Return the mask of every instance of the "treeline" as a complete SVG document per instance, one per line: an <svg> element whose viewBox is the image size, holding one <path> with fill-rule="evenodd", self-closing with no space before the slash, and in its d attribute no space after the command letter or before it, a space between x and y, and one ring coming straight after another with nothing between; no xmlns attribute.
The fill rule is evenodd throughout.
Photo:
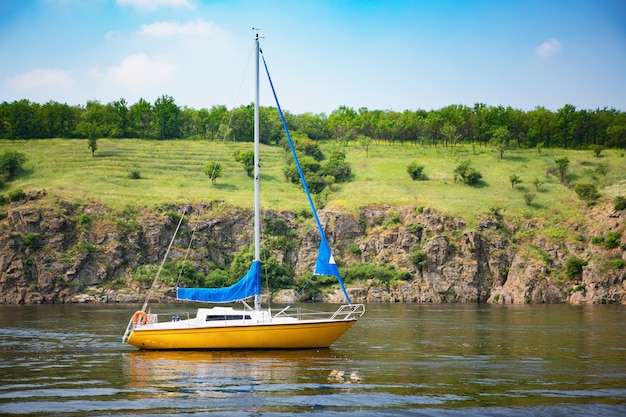
<svg viewBox="0 0 626 417"><path fill-rule="evenodd" d="M345 143L356 142L365 144L372 140L390 143L426 144L436 146L454 146L458 144L472 144L485 145L494 141L521 148L544 147L582 148L592 145L615 148L626 148L626 113L613 109L579 110L568 104L554 112L541 107L526 111L500 106L494 107L479 103L472 106L452 105L436 110L398 111L359 109L341 106L329 115L306 113L297 115L287 112L285 116L291 131L314 140L334 139ZM65 138L139 138L162 139L183 138L244 141L253 141L253 104L230 109L220 105L197 110L177 105L172 97L163 95L152 104L141 98L137 103L130 105L123 99L104 104L89 100L85 106L72 106L51 101L41 105L25 100L0 103L0 138L10 139ZM261 107L260 112L262 126L261 141L267 144L278 144L283 137L282 124L274 107Z"/></svg>

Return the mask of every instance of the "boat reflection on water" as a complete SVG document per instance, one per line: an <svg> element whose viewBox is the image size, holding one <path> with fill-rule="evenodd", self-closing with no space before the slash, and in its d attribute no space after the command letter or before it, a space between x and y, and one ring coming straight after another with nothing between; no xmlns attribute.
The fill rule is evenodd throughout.
<svg viewBox="0 0 626 417"><path fill-rule="evenodd" d="M145 397L147 391L153 391L156 396L199 395L220 397L240 393L252 393L260 391L289 391L310 388L320 389L327 385L361 383L361 378L358 371L351 366L352 361L329 349L312 349L310 350L253 350L231 351L135 351L125 354L125 375L129 379L131 388L142 391L141 397Z"/></svg>

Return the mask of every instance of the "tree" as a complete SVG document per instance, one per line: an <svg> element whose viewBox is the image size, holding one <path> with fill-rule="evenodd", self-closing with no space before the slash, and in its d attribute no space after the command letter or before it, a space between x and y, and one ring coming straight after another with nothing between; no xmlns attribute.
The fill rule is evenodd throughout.
<svg viewBox="0 0 626 417"><path fill-rule="evenodd" d="M254 151L250 150L246 151L241 150L237 150L234 155L236 161L242 163L248 177L252 177L254 172Z"/></svg>
<svg viewBox="0 0 626 417"><path fill-rule="evenodd" d="M369 156L369 149L372 143L372 139L369 137L363 135L359 135L358 137L359 145L364 149L366 154L366 158L370 157Z"/></svg>
<svg viewBox="0 0 626 417"><path fill-rule="evenodd" d="M502 159L504 153L509 147L510 134L508 128L501 126L496 128L492 136L491 143L494 147L498 153L500 159Z"/></svg>
<svg viewBox="0 0 626 417"><path fill-rule="evenodd" d="M230 121L228 124L231 129L235 141L240 142L253 142L254 138L254 104L250 104L246 106L241 106L230 111Z"/></svg>
<svg viewBox="0 0 626 417"><path fill-rule="evenodd" d="M130 107L130 117L133 128L135 134L144 139L149 137L150 131L150 127L153 116L152 113L152 105L141 97L138 102L134 104Z"/></svg>
<svg viewBox="0 0 626 417"><path fill-rule="evenodd" d="M556 124L558 128L557 132L557 136L560 140L560 145L567 148L573 138L573 134L575 121L576 117L576 107L570 104L566 104L563 108L557 110L556 117Z"/></svg>
<svg viewBox="0 0 626 417"><path fill-rule="evenodd" d="M594 152L595 156L599 158L601 153L604 149L605 148L601 145L597 145L593 144L595 145L590 145L589 148Z"/></svg>
<svg viewBox="0 0 626 417"><path fill-rule="evenodd" d="M540 186L544 183L540 178L536 177L534 179L533 177L532 183L535 187L537 192L538 191L539 191Z"/></svg>
<svg viewBox="0 0 626 417"><path fill-rule="evenodd" d="M97 142L97 138L95 137L89 137L88 140L88 146L90 149L92 153L92 157L95 157L95 152L98 148Z"/></svg>
<svg viewBox="0 0 626 417"><path fill-rule="evenodd" d="M606 128L606 133L610 142L610 145L615 147L626 148L626 121L622 124L614 124ZM626 119L626 117L622 117L621 119Z"/></svg>
<svg viewBox="0 0 626 417"><path fill-rule="evenodd" d="M174 99L170 96L164 95L156 99L153 109L154 119L157 129L157 139L168 139L178 137L180 133L179 118L181 111L179 107L175 104Z"/></svg>
<svg viewBox="0 0 626 417"><path fill-rule="evenodd" d="M356 137L355 133L359 116L357 112L353 108L343 105L341 105L338 109L333 111L328 118L328 127L336 138L349 138Z"/></svg>
<svg viewBox="0 0 626 417"><path fill-rule="evenodd" d="M309 138L313 140L322 140L330 138L327 120L326 116L323 114L319 115L315 115L311 113L305 113L300 115L296 115L292 117L292 121L294 128L298 133L306 135Z"/></svg>
<svg viewBox="0 0 626 417"><path fill-rule="evenodd" d="M128 133L129 117L130 111L124 98L114 101L107 106L110 107L109 121L110 127L110 133L112 137L127 137Z"/></svg>
<svg viewBox="0 0 626 417"><path fill-rule="evenodd" d="M552 143L551 140L553 136L553 132L556 124L554 113L542 107L536 107L534 110L528 113L528 130L527 134L531 146L536 146L539 153L544 144L549 147Z"/></svg>
<svg viewBox="0 0 626 417"><path fill-rule="evenodd" d="M441 128L441 135L444 140L444 146L455 145L461 137L461 135L457 133L457 127L451 123L446 121Z"/></svg>
<svg viewBox="0 0 626 417"><path fill-rule="evenodd" d="M521 178L517 175L515 174L511 174L509 177L510 182L513 189L515 186L515 185L522 182Z"/></svg>
<svg viewBox="0 0 626 417"><path fill-rule="evenodd" d="M211 181L214 186L218 177L219 179L222 175L222 166L220 163L211 161L211 162L207 163L203 171L211 180Z"/></svg>
<svg viewBox="0 0 626 417"><path fill-rule="evenodd" d="M568 171L570 162L568 158L564 157L565 158L560 158L555 160L556 165L560 176L560 180L562 184L566 184L566 175Z"/></svg>
<svg viewBox="0 0 626 417"><path fill-rule="evenodd" d="M208 128L211 133L211 140L215 139L214 138L214 134L218 133L218 132L222 125L222 122L227 118L228 112L226 106L222 105L218 106L214 104L209 111L207 122L208 124Z"/></svg>
<svg viewBox="0 0 626 417"><path fill-rule="evenodd" d="M83 113L81 122L78 124L76 130L78 134L88 139L88 146L92 153L92 157L95 157L95 151L98 149L97 140L103 133L104 119L104 106L97 101L88 101L84 112Z"/></svg>

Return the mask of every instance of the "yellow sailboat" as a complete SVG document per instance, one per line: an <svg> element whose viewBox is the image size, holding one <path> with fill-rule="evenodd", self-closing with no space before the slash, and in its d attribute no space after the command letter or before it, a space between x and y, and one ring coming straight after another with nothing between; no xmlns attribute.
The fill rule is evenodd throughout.
<svg viewBox="0 0 626 417"><path fill-rule="evenodd" d="M181 318L177 316L161 321L159 315L146 312L148 299L140 310L135 312L129 322L123 338L124 342L145 350L190 349L263 349L316 348L328 347L346 332L365 312L364 305L351 303L336 265L312 200L276 95L264 57L263 62L277 106L312 212L320 233L320 246L314 274L336 276L347 303L330 312L301 312L288 306L277 312L261 308L260 249L260 230L259 95L259 59L261 55L258 34L255 39L256 65L254 123L254 242L255 256L247 274L234 284L225 288L177 288L177 299L209 303L226 303L241 302L242 307L218 306L207 308L198 308L194 317ZM249 306L245 300L254 297L254 306Z"/></svg>

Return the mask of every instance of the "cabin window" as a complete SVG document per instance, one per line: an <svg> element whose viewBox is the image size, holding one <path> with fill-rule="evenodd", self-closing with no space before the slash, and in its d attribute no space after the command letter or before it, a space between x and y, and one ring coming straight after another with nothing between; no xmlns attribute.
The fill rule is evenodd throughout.
<svg viewBox="0 0 626 417"><path fill-rule="evenodd" d="M252 316L248 315L207 315L206 317L206 321L219 321L238 320L250 320Z"/></svg>

